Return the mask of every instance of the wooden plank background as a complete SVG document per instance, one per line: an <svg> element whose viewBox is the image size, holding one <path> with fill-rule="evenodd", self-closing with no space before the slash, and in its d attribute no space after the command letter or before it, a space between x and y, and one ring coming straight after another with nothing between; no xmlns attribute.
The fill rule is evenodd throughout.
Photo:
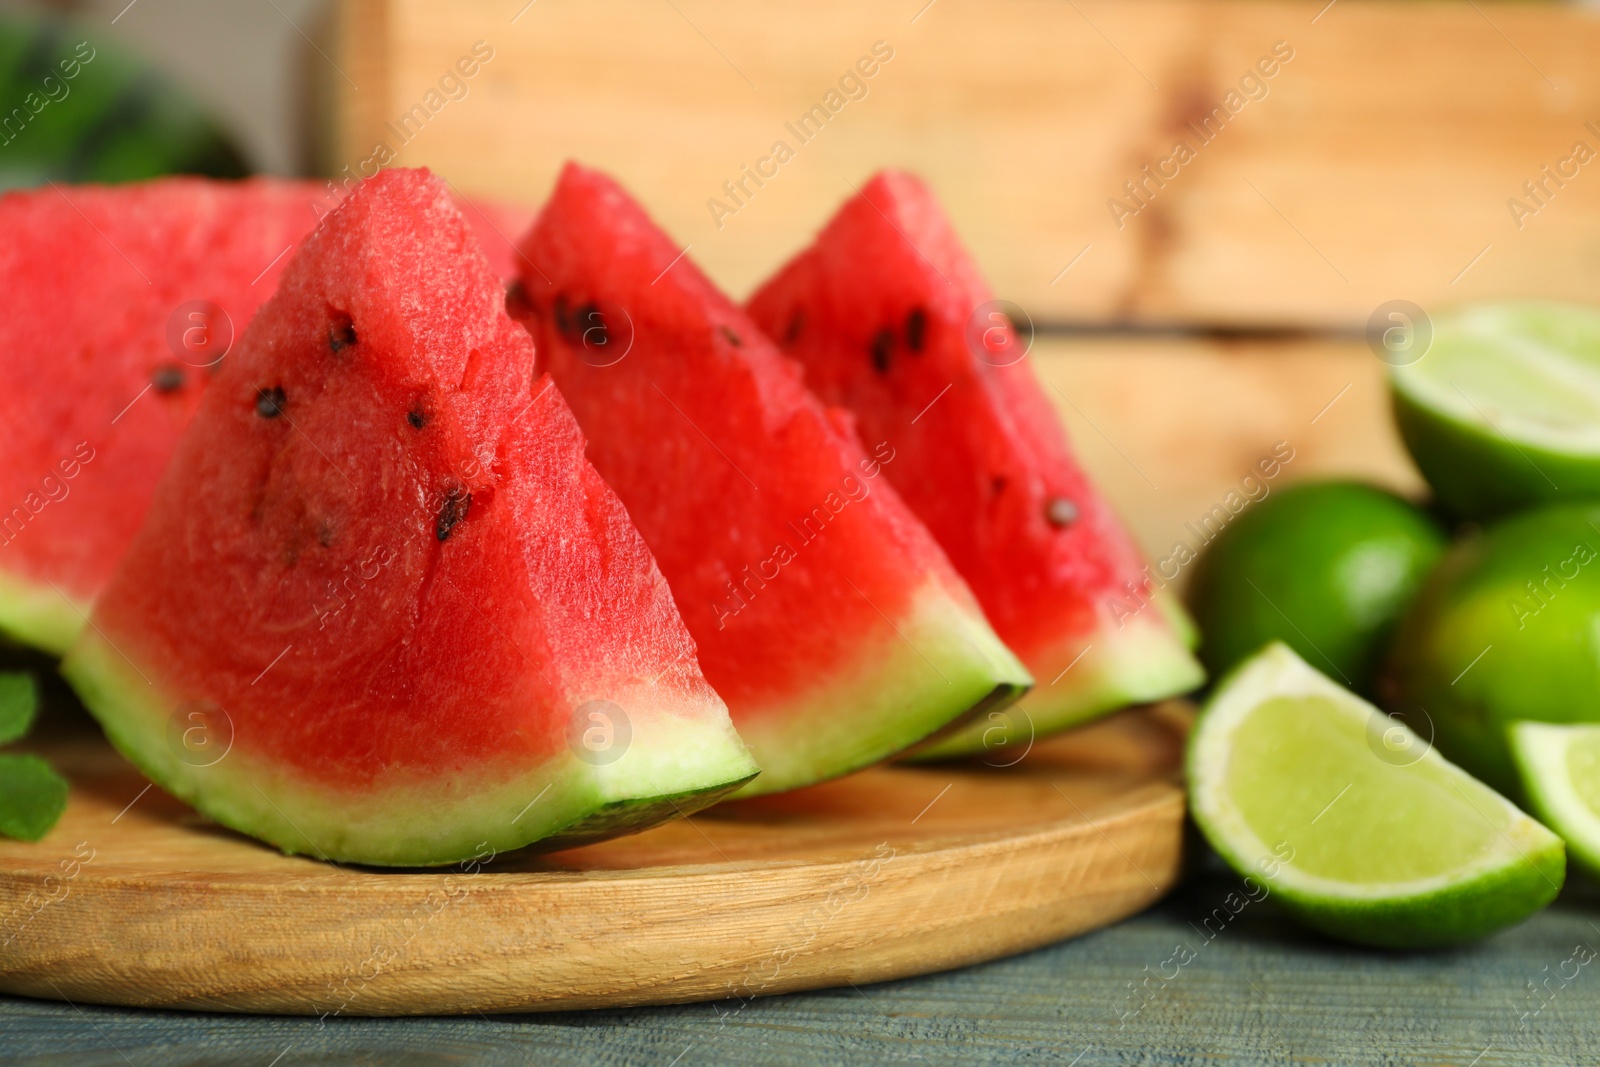
<svg viewBox="0 0 1600 1067"><path fill-rule="evenodd" d="M338 105L325 167L354 174L382 141L401 164L429 164L466 191L540 203L563 159L574 157L615 172L721 283L739 296L795 249L870 172L886 164L913 168L932 180L998 291L1046 322L1358 327L1378 303L1401 296L1424 305L1513 294L1589 300L1600 290L1600 164L1566 163L1559 187L1541 168L1561 168L1579 141L1600 153L1600 18L1594 10L1558 4L1328 0L836 0L727 4L703 0L454 0L356 0L343 8L323 72ZM787 128L878 43L894 52L809 142ZM446 100L404 142L392 127L480 40L493 51L456 100ZM1108 205L1143 168L1167 158L1180 138L1196 153L1119 228ZM1194 129L1278 43L1282 61L1207 144ZM781 139L795 152L729 216L707 206ZM1507 202L1519 195L1532 212L1516 218ZM1545 182L1538 201L1522 184Z"/></svg>
<svg viewBox="0 0 1600 1067"><path fill-rule="evenodd" d="M1334 475L1361 478L1418 496L1424 489L1390 421L1383 365L1360 341L1209 340L1165 337L1091 336L1078 338L1039 338L1029 358L1060 412L1080 459L1127 519L1150 560L1165 558L1180 540L1197 550L1201 544L1192 528L1232 491L1257 495L1296 480ZM1264 489L1242 483L1281 441L1295 456Z"/></svg>

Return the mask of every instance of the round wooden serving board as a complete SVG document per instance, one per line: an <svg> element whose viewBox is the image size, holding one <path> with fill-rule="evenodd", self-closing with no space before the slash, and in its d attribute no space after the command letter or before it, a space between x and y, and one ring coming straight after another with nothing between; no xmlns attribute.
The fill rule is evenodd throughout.
<svg viewBox="0 0 1600 1067"><path fill-rule="evenodd" d="M316 1015L391 1015L554 1010L739 998L916 975L1005 956L1095 929L1147 907L1173 886L1179 872L1185 801L1177 778L1188 710L1170 705L1137 710L1036 746L1017 765L950 764L884 767L789 795L736 803L638 835L547 856L497 856L476 867L397 872L345 867L286 856L209 822L147 784L101 741L73 741L48 752L74 783L68 812L40 844L0 841L0 991L77 1002Z"/></svg>

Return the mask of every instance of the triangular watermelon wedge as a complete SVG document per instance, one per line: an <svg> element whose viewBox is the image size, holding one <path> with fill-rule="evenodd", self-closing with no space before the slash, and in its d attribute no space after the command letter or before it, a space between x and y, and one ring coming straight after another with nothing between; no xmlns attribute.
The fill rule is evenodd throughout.
<svg viewBox="0 0 1600 1067"><path fill-rule="evenodd" d="M825 410L804 388L799 371L610 178L570 164L525 241L521 290L510 297L536 338L541 368L555 379L589 438L589 457L623 501L654 553L699 648L701 664L763 770L746 794L796 788L878 762L955 723L1010 702L1032 679L987 625L974 598L884 476L900 462L899 433L858 440L846 415Z"/></svg>
<svg viewBox="0 0 1600 1067"><path fill-rule="evenodd" d="M804 366L807 384L826 402L850 409L867 439L893 439L901 458L885 472L976 593L995 629L1038 678L1038 686L1008 720L982 723L927 750L932 755L958 755L1070 726L1115 708L1183 693L1201 684L1203 672L1186 646L1187 621L1171 598L1152 589L1144 562L1128 531L1076 462L1056 413L1022 354L1022 348L931 192L911 175L885 171L844 205L815 241L758 290L747 305L752 318ZM1152 603L1136 613L1128 603Z"/></svg>
<svg viewBox="0 0 1600 1067"><path fill-rule="evenodd" d="M328 183L263 179L236 182L172 178L118 186L50 186L0 195L0 286L8 295L8 312L0 318L0 535L0 633L58 654L71 645L91 605L138 529L163 468L229 347L272 293L295 245L337 204L344 191ZM461 204L498 276L514 276L515 238L527 228L533 212L492 201L462 199Z"/></svg>
<svg viewBox="0 0 1600 1067"><path fill-rule="evenodd" d="M534 354L526 333L503 313L503 289L442 183L423 171L389 171L365 183L310 236L214 381L158 486L148 515L62 669L118 748L159 784L222 823L294 852L376 865L438 865L540 842L549 848L638 829L709 804L757 773L720 700L704 679L666 584L618 501L583 457L583 436L549 381L528 382Z"/></svg>

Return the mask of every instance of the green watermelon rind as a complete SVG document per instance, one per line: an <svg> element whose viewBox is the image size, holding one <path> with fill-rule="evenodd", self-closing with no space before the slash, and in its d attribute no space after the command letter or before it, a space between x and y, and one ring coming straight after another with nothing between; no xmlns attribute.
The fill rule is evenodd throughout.
<svg viewBox="0 0 1600 1067"><path fill-rule="evenodd" d="M762 774L736 794L739 798L783 791L849 774L898 755L931 736L962 727L968 721L1009 705L1032 688L1033 678L1021 661L1000 641L976 605L962 602L934 579L913 598L910 608L869 648L863 648L856 672L834 672L825 683L805 691L792 706L765 709L740 721L739 730L762 767Z"/></svg>
<svg viewBox="0 0 1600 1067"><path fill-rule="evenodd" d="M57 590L0 569L0 631L19 642L61 656L70 648L84 627L88 612L88 606L78 604Z"/></svg>
<svg viewBox="0 0 1600 1067"><path fill-rule="evenodd" d="M1200 633L1197 625L1178 598L1163 591L1157 591L1150 596L1150 603L1158 609L1162 618L1186 651L1195 652L1199 646Z"/></svg>
<svg viewBox="0 0 1600 1067"><path fill-rule="evenodd" d="M1119 624L1106 617L1096 632L1076 638L1049 655L1032 657L1039 684L1017 709L1003 716L989 714L959 731L917 749L915 760L938 760L981 755L1002 746L1008 747L1087 723L1127 707L1177 697L1197 689L1204 682L1204 670L1190 650L1182 609L1160 592L1150 599L1157 610L1144 612Z"/></svg>
<svg viewBox="0 0 1600 1067"><path fill-rule="evenodd" d="M285 853L374 866L409 867L442 866L539 845L544 852L645 829L714 804L750 781L759 770L729 723L707 724L667 715L632 717L633 738L626 752L613 763L596 767L567 754L513 776L492 790L464 789L459 781L418 782L376 791L330 790L232 747L211 766L195 767L181 759L167 738L177 707L97 630L85 631L62 663L61 671L114 746L154 783L217 822L267 842Z"/></svg>

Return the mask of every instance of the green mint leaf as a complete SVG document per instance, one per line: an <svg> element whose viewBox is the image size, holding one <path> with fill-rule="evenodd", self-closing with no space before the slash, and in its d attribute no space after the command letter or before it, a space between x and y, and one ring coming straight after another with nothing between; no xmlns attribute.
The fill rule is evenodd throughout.
<svg viewBox="0 0 1600 1067"><path fill-rule="evenodd" d="M46 761L36 755L0 753L0 835L26 841L39 841L56 823L67 806L68 782L53 770Z"/></svg>
<svg viewBox="0 0 1600 1067"><path fill-rule="evenodd" d="M32 725L38 706L38 686L32 675L25 673L0 673L0 745L8 744L24 737Z"/></svg>

